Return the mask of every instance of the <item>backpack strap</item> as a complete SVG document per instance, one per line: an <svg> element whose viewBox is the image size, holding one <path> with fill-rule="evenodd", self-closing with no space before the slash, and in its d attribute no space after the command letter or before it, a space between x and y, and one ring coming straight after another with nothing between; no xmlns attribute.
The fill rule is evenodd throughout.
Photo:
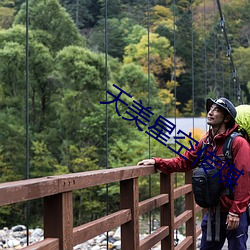
<svg viewBox="0 0 250 250"><path fill-rule="evenodd" d="M228 160L230 165L234 164L233 163L232 148L232 144L234 140L237 136L242 136L242 134L238 132L234 132L232 133L227 137L225 142L223 146L223 153L224 155L226 160Z"/></svg>
<svg viewBox="0 0 250 250"><path fill-rule="evenodd" d="M203 151L200 157L200 162L202 162L205 158L205 156L206 150L203 150L206 146L206 145L203 141L202 144L202 148ZM202 167L200 165L197 167Z"/></svg>
<svg viewBox="0 0 250 250"><path fill-rule="evenodd" d="M225 142L223 146L223 153L225 157L226 160L228 160L230 165L232 165L233 164L232 147L233 140L238 136L242 136L242 134L238 132L233 132L227 137ZM215 241L219 242L220 240L220 202L215 208ZM211 208L208 208L207 230L207 236L206 240L208 241L212 241L211 219ZM232 193L231 189L228 188L223 192L226 194L231 198L233 198L233 191ZM203 142L202 148L202 150L205 146ZM202 154L202 157L204 157L204 154Z"/></svg>
<svg viewBox="0 0 250 250"><path fill-rule="evenodd" d="M225 142L223 146L223 153L226 161L227 160L229 161L227 162L231 165L233 165L232 147L232 144L234 140L237 136L242 136L242 134L238 132L233 132L227 137ZM234 193L229 186L222 192L225 194L232 200L234 199Z"/></svg>

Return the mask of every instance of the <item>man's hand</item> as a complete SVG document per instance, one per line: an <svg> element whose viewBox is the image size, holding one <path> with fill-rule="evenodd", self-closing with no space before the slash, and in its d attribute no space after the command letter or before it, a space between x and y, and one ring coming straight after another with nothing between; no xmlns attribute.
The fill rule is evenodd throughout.
<svg viewBox="0 0 250 250"><path fill-rule="evenodd" d="M230 230L236 229L239 225L239 220L241 219L237 216L234 216L229 214L228 213L226 222L227 226L227 229Z"/></svg>
<svg viewBox="0 0 250 250"><path fill-rule="evenodd" d="M144 160L143 160L137 163L137 165L155 165L155 160L153 159L146 159Z"/></svg>

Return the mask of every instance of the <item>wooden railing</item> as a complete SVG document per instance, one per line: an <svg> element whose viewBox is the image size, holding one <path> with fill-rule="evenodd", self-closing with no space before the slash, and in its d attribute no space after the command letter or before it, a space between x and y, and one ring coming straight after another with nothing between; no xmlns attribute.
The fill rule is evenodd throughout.
<svg viewBox="0 0 250 250"><path fill-rule="evenodd" d="M186 173L186 183L184 186L174 189L173 174L167 175L160 173L160 194L143 201L139 203L139 193L138 178L142 176L147 176L155 174L157 170L152 166L132 166L105 170L101 170L85 172L25 180L0 184L0 206L41 198L44 200L44 240L24 248L26 250L72 250L75 245L82 243L96 236L111 230L117 227L121 226L121 250L148 250L156 244L161 241L161 249L166 250L175 249L179 250L184 249L196 249L196 238L201 232L200 227L196 227L196 213L201 210L194 202L190 181L191 177L191 173ZM120 185L120 210L96 220L73 228L73 212L72 191L110 183L119 181ZM160 206L160 227L147 237L140 241L139 238L139 216L156 208ZM174 200L185 194L185 212L174 218ZM174 248L174 230L186 223L186 238Z"/></svg>

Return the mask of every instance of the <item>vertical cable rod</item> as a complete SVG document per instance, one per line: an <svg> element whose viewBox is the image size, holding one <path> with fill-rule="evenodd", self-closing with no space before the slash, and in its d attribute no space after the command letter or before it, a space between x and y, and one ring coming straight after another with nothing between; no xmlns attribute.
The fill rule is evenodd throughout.
<svg viewBox="0 0 250 250"><path fill-rule="evenodd" d="M79 0L76 0L76 25L79 29Z"/></svg>
<svg viewBox="0 0 250 250"><path fill-rule="evenodd" d="M26 170L25 179L29 179L29 0L26 0L26 44L25 48L26 60L26 103L26 118L25 122L26 126ZM30 207L29 202L26 202L25 210L26 216L26 226L27 234L26 232L27 241L27 245L29 245L29 211Z"/></svg>
<svg viewBox="0 0 250 250"><path fill-rule="evenodd" d="M193 20L194 22L193 0L191 2L191 25L192 29L191 27L192 33L192 107L193 123L193 137L194 135L194 128L195 124L194 126L195 109L195 91L194 86L195 82L194 77L194 25Z"/></svg>
<svg viewBox="0 0 250 250"><path fill-rule="evenodd" d="M218 97L217 94L217 36L215 20L216 20L215 7L216 3L215 5L215 0L213 1L214 9L214 89L216 97L216 98Z"/></svg>
<svg viewBox="0 0 250 250"><path fill-rule="evenodd" d="M204 0L204 80L205 98L207 98L207 49L206 32L206 0Z"/></svg>
<svg viewBox="0 0 250 250"><path fill-rule="evenodd" d="M150 0L147 0L147 13L148 11L147 20L147 28L148 38L147 36L148 42L148 59L147 57L148 63L148 107L150 107L150 69L151 71L150 64ZM152 214L150 210L149 215L149 233L151 233L152 227ZM148 158L152 157L151 156L150 138L152 137L148 136ZM149 186L149 196L150 198L152 194L151 189L151 175L148 176Z"/></svg>
<svg viewBox="0 0 250 250"><path fill-rule="evenodd" d="M106 102L108 102L108 81L109 77L108 70L108 25L107 21L108 17L108 0L105 0L105 75L106 93ZM106 169L110 168L109 167L108 156L108 145L109 147L108 138L109 134L108 133L108 105L106 105ZM106 215L108 215L109 209L109 187L107 183L106 185ZM107 233L107 244L106 246L108 250L108 231Z"/></svg>
<svg viewBox="0 0 250 250"><path fill-rule="evenodd" d="M176 118L177 114L177 95L176 72L176 2L177 1L173 0L172 5L173 3L173 23L174 27L173 34L173 45L174 49L173 58L173 75L171 80L173 80L174 84L174 95L175 99L174 104L175 124L176 126L177 120ZM177 182L177 176L175 173L175 186ZM175 152L176 150L176 142L175 144ZM176 128L175 130L175 137L176 135Z"/></svg>
<svg viewBox="0 0 250 250"><path fill-rule="evenodd" d="M173 79L172 79L174 82L174 95L175 99L174 104L175 124L176 126L177 120L177 92L176 75L176 2L177 1L173 0L173 23L174 27L173 34L173 45L174 49L173 58ZM175 185L177 182L177 178L175 178ZM177 132L175 128L175 136L177 135L176 132ZM175 144L175 152L176 150L176 142Z"/></svg>
<svg viewBox="0 0 250 250"><path fill-rule="evenodd" d="M174 95L175 99L174 106L175 122L175 126L177 122L176 116L177 118L177 92L176 75L176 2L177 1L173 0L172 5L173 3L173 23L174 27L173 34L173 45L174 49L173 60L173 72L174 90ZM175 237L176 244L177 246L179 241L178 237L177 228L175 232L176 234L176 239ZM175 187L177 187L177 183L178 179L177 173L175 173ZM177 134L177 132L175 128L175 137ZM176 146L176 142L175 145L175 151L177 151Z"/></svg>

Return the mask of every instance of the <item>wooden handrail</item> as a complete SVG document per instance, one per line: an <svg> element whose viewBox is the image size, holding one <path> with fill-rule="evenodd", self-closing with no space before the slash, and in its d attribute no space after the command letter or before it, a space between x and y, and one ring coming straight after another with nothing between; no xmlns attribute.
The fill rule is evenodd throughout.
<svg viewBox="0 0 250 250"><path fill-rule="evenodd" d="M121 239L122 249L137 250L146 250L152 247L157 243L161 241L161 250L184 249L196 249L196 238L201 232L200 227L196 227L196 213L202 209L194 203L190 179L192 173L186 173L186 184L181 187L174 189L174 183L173 174L167 175L160 173L160 194L143 201L139 202L139 187L138 178L142 176L147 176L158 173L153 166L130 166L125 167L69 174L24 180L0 184L0 206L22 202L40 198L44 198L44 240L22 249L28 250L31 249L43 250L72 250L74 246L90 239L102 233L112 230L117 227L121 226ZM120 210L98 219L73 228L73 212L72 191L111 183L113 182L120 182ZM139 216L160 207L161 219L161 223L160 228L140 241L139 236ZM181 196L185 196L185 205L186 211L174 219L174 200ZM186 223L186 238L176 247L174 247L174 230Z"/></svg>

